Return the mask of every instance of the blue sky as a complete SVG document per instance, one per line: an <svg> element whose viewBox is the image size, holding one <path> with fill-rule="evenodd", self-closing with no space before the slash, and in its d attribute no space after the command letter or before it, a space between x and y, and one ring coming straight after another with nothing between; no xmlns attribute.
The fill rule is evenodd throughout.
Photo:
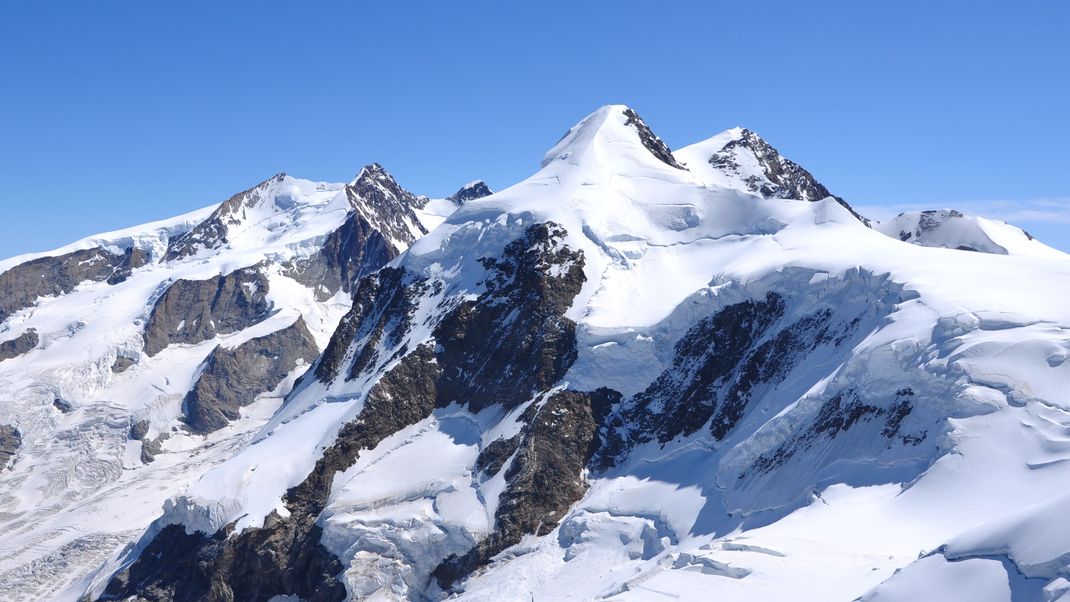
<svg viewBox="0 0 1070 602"><path fill-rule="evenodd" d="M346 181L365 163L379 161L413 192L442 196L477 177L499 189L534 172L542 155L570 125L604 103L629 103L674 149L736 125L752 128L854 205L880 212L920 206L947 206L1010 218L1050 244L1070 251L1070 117L1070 35L1070 2L555 2L323 2L5 2L0 7L5 33L0 39L0 256L53 248L83 236L170 216L215 203L279 171L312 179Z"/></svg>

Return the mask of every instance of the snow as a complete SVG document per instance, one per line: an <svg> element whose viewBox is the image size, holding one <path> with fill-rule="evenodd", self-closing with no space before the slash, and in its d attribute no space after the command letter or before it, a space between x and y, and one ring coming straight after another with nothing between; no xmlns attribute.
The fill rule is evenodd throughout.
<svg viewBox="0 0 1070 602"><path fill-rule="evenodd" d="M590 488L550 536L528 538L464 583L458 599L651 599L661 596L698 600L1010 600L1013 592L1046 588L1053 599L1066 593L1068 483L1070 479L1070 304L1070 259L1006 225L977 218L949 218L920 244L899 241L899 230L921 219L910 215L870 229L832 198L812 202L763 198L750 192L745 179L761 168L744 153L730 174L709 163L709 157L743 134L738 127L674 153L684 170L666 164L646 150L620 105L610 105L581 120L544 157L541 169L523 182L458 208L445 199L429 200L416 214L429 232L394 263L444 286L422 299L403 344L411 348L428 340L445 298L472 298L482 291L482 257L494 257L533 223L553 221L567 229L566 245L583 252L586 283L567 315L577 323L578 357L561 385L583 391L607 385L629 396L642 390L673 362L673 346L696 322L729 305L776 290L787 298L789 319L826 306L835 318L862 315L857 334L841 349L823 345L779 382L754 391L747 414L722 442L704 431L666 443L642 445L613 472L588 475ZM357 416L376 377L394 365L385 361L354 381L306 382L276 412L266 403L227 429L202 440L176 432L155 464L130 466L135 451L123 438L129 415L149 417L154 434L174 427L182 395L208 352L305 317L322 348L349 301L339 297L324 303L274 269L268 273L277 315L254 329L194 346L175 346L115 377L108 370L117 353L137 355L147 300L174 278L201 278L257 263L310 253L346 215L337 187L285 178L267 202L246 207L227 248L166 266L149 265L120 286L89 284L8 320L11 335L33 326L42 334L42 348L0 365L0 384L25 394L12 413L29 432L41 432L2 479L16 491L4 502L37 521L4 542L15 554L0 571L19 569L75 536L35 548L67 527L116 536L91 554L70 561L69 583L138 535L167 500L165 520L208 532L234 521L238 529L259 525L272 510L284 513L282 494L305 478L342 425ZM505 416L450 407L391 436L336 477L323 517L324 543L344 561L346 586L353 595L424 596L428 574L444 556L465 550L492 529L503 476L481 481L473 466L482 446L516 432L524 405ZM832 392L852 389L882 404L909 387L916 401L902 428L920 442L883 439L878 422L816 441L769 475L749 471L755 460L804 434ZM55 481L89 479L71 488L95 501L36 511L58 492ZM82 441L107 441L95 451L56 452L68 428ZM75 458L98 458L107 476L69 474ZM73 402L75 413L57 418L48 407L54 390ZM190 224L181 220L148 226L145 235Z"/></svg>

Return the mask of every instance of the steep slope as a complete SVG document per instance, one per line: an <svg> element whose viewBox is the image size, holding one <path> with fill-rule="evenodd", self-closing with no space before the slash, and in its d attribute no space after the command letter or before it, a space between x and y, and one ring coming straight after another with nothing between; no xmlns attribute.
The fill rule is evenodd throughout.
<svg viewBox="0 0 1070 602"><path fill-rule="evenodd" d="M1020 574L1052 592L1061 592L1065 550L1028 545L1058 513L1067 480L1070 362L1070 259L972 253L905 243L875 231L803 170L742 129L672 153L631 108L607 105L578 123L545 155L539 172L514 186L462 206L390 265L355 285L352 307L315 363L256 437L174 499L142 538L86 581L86 593L105 600L137 595L147 599L441 599L648 599L658 594L693 600L848 600L862 595L896 573L940 577L934 591L958 591L962 568L989 583L1008 582L1006 601ZM919 550L936 551L914 565Z"/></svg>
<svg viewBox="0 0 1070 602"><path fill-rule="evenodd" d="M0 599L52 599L134 538L157 516L161 504L213 465L240 449L272 414L299 375L318 356L349 306L353 283L386 264L426 231L416 212L422 200L401 188L381 166L371 165L348 184L318 183L280 174L216 206L163 222L92 237L56 251L0 261L0 424L4 425L4 470L0 471Z"/></svg>

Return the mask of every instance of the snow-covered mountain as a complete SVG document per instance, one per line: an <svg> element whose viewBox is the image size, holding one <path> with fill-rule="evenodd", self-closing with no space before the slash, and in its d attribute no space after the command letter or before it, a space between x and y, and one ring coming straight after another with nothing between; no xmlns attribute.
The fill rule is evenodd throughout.
<svg viewBox="0 0 1070 602"><path fill-rule="evenodd" d="M1070 544L1060 520L1070 492L1070 361L1070 259L1008 226L952 213L925 213L872 224L754 133L737 128L673 153L632 108L607 105L576 124L546 155L534 176L494 194L478 180L440 201L414 196L374 164L345 187L277 176L213 209L0 264L0 309L11 358L0 362L0 379L9 398L0 403L0 458L11 464L0 476L0 597L73 599L222 600L308 599L621 600L1056 600L1070 597Z"/></svg>

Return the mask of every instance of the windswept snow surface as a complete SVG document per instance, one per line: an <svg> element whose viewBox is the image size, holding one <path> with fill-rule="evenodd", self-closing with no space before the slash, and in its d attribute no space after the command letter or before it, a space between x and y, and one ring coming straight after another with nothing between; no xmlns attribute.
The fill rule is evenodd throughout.
<svg viewBox="0 0 1070 602"><path fill-rule="evenodd" d="M730 171L709 160L744 133L736 128L660 159L621 105L602 107L575 126L545 155L540 171L512 187L459 206L430 201L417 214L433 229L393 263L434 283L418 301L402 344L411 349L430 339L446 298L474 298L485 289L482 257L497 257L532 224L553 221L567 230L566 245L583 253L586 282L566 315L577 323L578 356L559 388L618 390L627 405L674 365L675 348L701 320L735 305L777 294L785 307L776 324L788 327L820 309L826 323L851 325L802 351L792 346L782 374L751 388L744 415L722 439L705 427L664 440L639 439L608 469L587 472L588 491L548 536L529 536L463 582L453 595L462 600L993 600L1056 600L1070 589L1070 553L1062 536L1070 468L1070 258L978 220L969 223L1007 253L958 251L955 235L920 246L865 225L836 199L767 198L752 190L766 169L738 153ZM16 414L34 438L3 482L11 484L2 505L17 513L5 522L0 580L47 598L60 590L33 572L32 562L66 571L66 595L99 594L113 571L133 556L117 551L164 508L157 525L182 523L188 532L260 526L272 510L285 517L284 493L305 478L343 425L357 416L371 387L396 358L350 380L304 380L282 406L269 397L250 409L250 416L201 442L176 432L155 464L133 467L123 446L61 445L65 422L77 418L76 442L128 427L129 414L151 417L154 433L171 427L197 365L214 343L169 349L117 378L104 373L119 348L135 349L147 293L167 278L204 276L304 247L286 234L272 239L273 214L256 218L234 252L198 255L179 269L149 269L113 290L93 284L17 317L9 326L12 335L34 325L47 347L0 365L7 390L42 391L21 396ZM335 478L322 516L323 544L345 564L343 579L351 598L422 600L443 597L429 574L447 554L463 551L492 531L504 477L480 479L473 464L489 442L518 433L525 404L507 413L493 406L475 414L453 405L388 437ZM335 224L330 186L306 184L311 209L287 222L306 241ZM317 303L301 289L275 303L302 312L322 345L347 302ZM66 330L66 305L118 308ZM43 374L77 407L73 415L55 416ZM91 553L61 547L86 532L102 535ZM73 490L84 496L55 509L52 498ZM90 479L85 487L48 484Z"/></svg>

